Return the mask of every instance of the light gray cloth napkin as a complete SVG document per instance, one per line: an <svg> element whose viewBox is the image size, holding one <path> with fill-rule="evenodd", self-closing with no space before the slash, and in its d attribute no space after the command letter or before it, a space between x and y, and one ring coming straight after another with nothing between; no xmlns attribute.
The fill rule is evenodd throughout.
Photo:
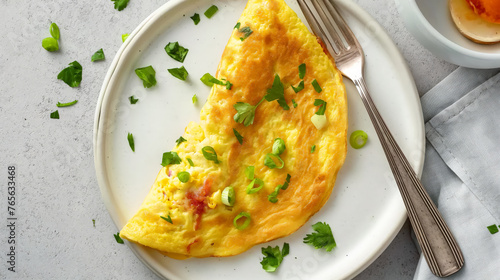
<svg viewBox="0 0 500 280"><path fill-rule="evenodd" d="M461 280L500 279L500 232L492 235L486 227L493 224L500 225L500 70L483 70L459 68L451 74L421 98L424 115L427 143L422 182L455 236L464 254L465 264L462 270L445 279ZM432 274L423 256L421 255L414 279L440 279Z"/></svg>

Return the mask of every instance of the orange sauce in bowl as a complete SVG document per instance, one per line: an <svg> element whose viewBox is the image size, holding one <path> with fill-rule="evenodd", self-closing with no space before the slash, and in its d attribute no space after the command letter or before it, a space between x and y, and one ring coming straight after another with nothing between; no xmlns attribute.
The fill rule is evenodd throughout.
<svg viewBox="0 0 500 280"><path fill-rule="evenodd" d="M484 44L494 44L500 42L500 0L449 0L449 7L452 18L459 32L467 38L477 43Z"/></svg>

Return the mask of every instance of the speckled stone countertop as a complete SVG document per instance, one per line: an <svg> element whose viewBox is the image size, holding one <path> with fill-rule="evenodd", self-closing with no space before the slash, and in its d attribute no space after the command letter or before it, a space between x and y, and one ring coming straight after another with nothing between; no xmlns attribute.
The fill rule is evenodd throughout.
<svg viewBox="0 0 500 280"><path fill-rule="evenodd" d="M70 0L24 1L2 0L0 4L0 121L0 194L0 217L3 225L0 229L0 279L159 279L156 275L138 260L127 246L119 246L112 235L117 231L102 201L95 174L92 141L95 108L101 85L112 59L121 45L121 34L130 32L145 18L167 1L149 0L143 1L131 0L127 8L120 12L114 9L111 1ZM421 96L457 67L435 57L420 45L405 29L393 0L356 0L358 4L367 11L384 27L407 61ZM406 223L393 242L378 259L355 279L359 280L378 279L412 279L418 260L418 253L412 241L408 222ZM10 165L16 166L16 262L15 273L8 271L9 228L4 225L7 219L7 170ZM55 78L61 69L74 60L80 61L84 69L81 87L71 88ZM51 22L56 22L61 29L60 52L50 53L41 47L41 39L50 36L48 28ZM57 120L49 119L49 113L58 109L55 105L58 101L67 102L78 98L78 105L70 108L58 108L61 118ZM89 56L100 48L104 49L107 59L96 63L90 62Z"/></svg>

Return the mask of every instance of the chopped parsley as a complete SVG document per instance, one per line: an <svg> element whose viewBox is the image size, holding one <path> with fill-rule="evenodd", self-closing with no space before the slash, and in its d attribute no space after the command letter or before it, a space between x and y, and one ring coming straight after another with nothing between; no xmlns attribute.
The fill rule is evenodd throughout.
<svg viewBox="0 0 500 280"><path fill-rule="evenodd" d="M95 219L92 219L93 225L94 229L95 227Z"/></svg>
<svg viewBox="0 0 500 280"><path fill-rule="evenodd" d="M177 145L177 146L181 144L182 142L186 142L187 140L181 136L175 141Z"/></svg>
<svg viewBox="0 0 500 280"><path fill-rule="evenodd" d="M321 93L322 89L318 83L316 79L314 79L311 84L312 84L314 88L317 93Z"/></svg>
<svg viewBox="0 0 500 280"><path fill-rule="evenodd" d="M195 25L199 25L198 24L200 21L200 15L197 13L194 14L194 15L190 17L193 21Z"/></svg>
<svg viewBox="0 0 500 280"><path fill-rule="evenodd" d="M179 67L181 68L175 68L167 69L170 74L175 77L179 79L184 81L187 79L188 73L184 66Z"/></svg>
<svg viewBox="0 0 500 280"><path fill-rule="evenodd" d="M263 98L255 105L250 105L249 103L239 102L233 105L237 112L234 116L234 119L236 122L244 124L244 126L248 126L252 124L253 124L255 113L256 108L263 102L264 98Z"/></svg>
<svg viewBox="0 0 500 280"><path fill-rule="evenodd" d="M197 103L198 99L196 94L195 93L192 97L192 103L195 104Z"/></svg>
<svg viewBox="0 0 500 280"><path fill-rule="evenodd" d="M207 9L204 13L205 16L210 19L218 10L218 7L214 5L213 5Z"/></svg>
<svg viewBox="0 0 500 280"><path fill-rule="evenodd" d="M331 230L330 226L326 223L319 222L311 226L315 232L307 234L303 241L304 243L313 245L316 249L323 248L328 252L329 252L336 247L336 243Z"/></svg>
<svg viewBox="0 0 500 280"><path fill-rule="evenodd" d="M164 49L169 56L175 60L180 62L184 62L186 56L189 50L178 44L180 43L176 42L171 42L166 45Z"/></svg>
<svg viewBox="0 0 500 280"><path fill-rule="evenodd" d="M213 147L209 146L206 146L202 148L202 153L205 158L210 161L214 161L217 165L219 163L216 152Z"/></svg>
<svg viewBox="0 0 500 280"><path fill-rule="evenodd" d="M103 60L105 59L105 56L102 48L101 48L92 55L91 60L93 62Z"/></svg>
<svg viewBox="0 0 500 280"><path fill-rule="evenodd" d="M296 108L298 105L294 99L292 99L292 103L294 108Z"/></svg>
<svg viewBox="0 0 500 280"><path fill-rule="evenodd" d="M125 40L130 36L128 35L130 34L126 33L121 35L122 41L123 42L127 41Z"/></svg>
<svg viewBox="0 0 500 280"><path fill-rule="evenodd" d="M181 163L181 159L176 152L165 152L162 157L162 161L161 165L165 167L166 166L172 164L179 164Z"/></svg>
<svg viewBox="0 0 500 280"><path fill-rule="evenodd" d="M316 145L313 145L311 148L311 153L314 153L316 148Z"/></svg>
<svg viewBox="0 0 500 280"><path fill-rule="evenodd" d="M50 113L50 118L55 119L59 119L59 114L58 110L55 111Z"/></svg>
<svg viewBox="0 0 500 280"><path fill-rule="evenodd" d="M211 87L212 86L215 84L226 86L226 89L230 90L232 86L232 85L233 84L228 81L224 81L226 82L217 79L210 74L209 73L205 73L200 79L204 84Z"/></svg>
<svg viewBox="0 0 500 280"><path fill-rule="evenodd" d="M120 232L116 232L118 233L114 234L115 239L117 243L121 244L125 244L124 243L123 239L119 236Z"/></svg>
<svg viewBox="0 0 500 280"><path fill-rule="evenodd" d="M238 31L241 25L240 21L239 23L238 21L237 23L234 27L234 29L238 29Z"/></svg>
<svg viewBox="0 0 500 280"><path fill-rule="evenodd" d="M304 63L300 64L298 68L299 72L299 77L300 79L304 79L306 71L306 65L307 64Z"/></svg>
<svg viewBox="0 0 500 280"><path fill-rule="evenodd" d="M282 83L278 74L276 74L273 83L272 87L270 89L266 89L268 94L263 97L269 102L276 100L277 100L278 104L285 110L289 110L289 106L288 106L284 97L284 87Z"/></svg>
<svg viewBox="0 0 500 280"><path fill-rule="evenodd" d="M114 2L114 7L116 10L121 11L126 8L129 1L130 0L112 0L110 1Z"/></svg>
<svg viewBox="0 0 500 280"><path fill-rule="evenodd" d="M77 103L78 101L79 100L74 100L74 101L66 103L63 103L59 102L55 105L58 107L68 107L73 105Z"/></svg>
<svg viewBox="0 0 500 280"><path fill-rule="evenodd" d="M487 227L489 231L491 234L495 234L499 232L498 226L496 224L492 224L494 225L491 225Z"/></svg>
<svg viewBox="0 0 500 280"><path fill-rule="evenodd" d="M273 144L272 149L272 153L278 156L282 154L285 151L286 147L284 140L280 138L276 138Z"/></svg>
<svg viewBox="0 0 500 280"><path fill-rule="evenodd" d="M132 133L128 133L128 136L127 137L129 145L132 151L135 152L135 145L134 138Z"/></svg>
<svg viewBox="0 0 500 280"><path fill-rule="evenodd" d="M243 144L243 140L244 138L237 130L233 128L233 131L235 136L240 144Z"/></svg>
<svg viewBox="0 0 500 280"><path fill-rule="evenodd" d="M136 98L132 95L133 96L131 96L128 98L130 102L130 104L135 104L140 100Z"/></svg>
<svg viewBox="0 0 500 280"><path fill-rule="evenodd" d="M263 260L260 262L262 266L263 269L268 272L272 272L276 271L276 270L282 262L285 256L289 255L289 245L288 243L284 243L282 251L281 249L280 251L279 246L273 247L269 246L266 248L262 247L262 253L264 256Z"/></svg>
<svg viewBox="0 0 500 280"><path fill-rule="evenodd" d="M292 90L293 89L295 93L297 93L304 89L304 81L302 80L297 86L297 87L292 86Z"/></svg>
<svg viewBox="0 0 500 280"><path fill-rule="evenodd" d="M76 61L69 63L69 67L64 69L58 74L57 79L59 79L63 81L71 87L77 87L80 85L82 78L82 66Z"/></svg>
<svg viewBox="0 0 500 280"><path fill-rule="evenodd" d="M323 100L319 99L315 99L314 104L314 106L320 106L318 110L315 114L318 115L323 115L325 114L327 102L326 102Z"/></svg>
<svg viewBox="0 0 500 280"><path fill-rule="evenodd" d="M172 220L170 216L171 215L167 215L167 217L161 216L159 217L162 219L172 224L173 224Z"/></svg>
<svg viewBox="0 0 500 280"><path fill-rule="evenodd" d="M143 85L145 88L149 88L155 86L157 82L155 77L156 73L153 67L151 65L144 67L135 69L135 72L139 78L143 81Z"/></svg>

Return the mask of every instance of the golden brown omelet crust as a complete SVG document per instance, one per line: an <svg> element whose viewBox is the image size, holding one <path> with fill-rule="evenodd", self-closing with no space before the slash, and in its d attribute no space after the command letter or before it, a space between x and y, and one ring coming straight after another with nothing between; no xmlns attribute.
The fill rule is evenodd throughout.
<svg viewBox="0 0 500 280"><path fill-rule="evenodd" d="M216 77L230 81L233 85L231 91L220 85L214 86L207 102L202 109L200 124L190 123L183 137L188 140L174 149L184 161L180 164L167 166L161 170L151 190L137 214L127 223L119 234L124 238L165 252L197 257L228 256L238 254L257 244L288 235L294 232L325 204L333 188L337 173L344 161L346 153L347 107L344 87L341 75L324 52L321 46L296 15L282 0L250 0L239 21L241 28L248 26L253 32L247 39L239 40L244 35L235 28L223 53ZM232 106L239 101L256 105L271 87L277 73L285 87L285 98L291 110L283 110L276 101L270 102L264 101L256 110L254 123L247 127L234 121L235 110ZM270 169L264 165L265 154L270 153L274 139L279 137L284 140L287 148L281 156L285 163L284 169ZM319 131L313 124L311 118L319 108L314 105L314 99L322 99L327 102L326 113L328 125ZM243 173L247 166L255 166L255 176L265 182L263 189L253 194L246 194L246 187L250 182ZM236 192L236 204L230 209L221 203L220 194L226 186L233 186ZM233 218L243 211L250 213L252 222L245 230L238 230L233 225ZM268 195L273 192L276 186L285 182L287 174L291 175L289 187L279 193L277 203L268 202ZM298 65L306 63L305 88L297 94L292 90L291 85L296 86L300 83ZM205 146L212 146L218 154L219 164L206 160L200 150ZM175 175L182 171L187 171L192 175L188 183L181 183ZM239 143L233 133L233 127L244 137L243 144ZM323 90L318 94L311 84L315 78ZM159 217L172 217L172 225ZM191 167L185 158L191 158L195 166ZM298 105L295 109L292 105L292 98ZM312 145L316 145L315 153L311 153Z"/></svg>

